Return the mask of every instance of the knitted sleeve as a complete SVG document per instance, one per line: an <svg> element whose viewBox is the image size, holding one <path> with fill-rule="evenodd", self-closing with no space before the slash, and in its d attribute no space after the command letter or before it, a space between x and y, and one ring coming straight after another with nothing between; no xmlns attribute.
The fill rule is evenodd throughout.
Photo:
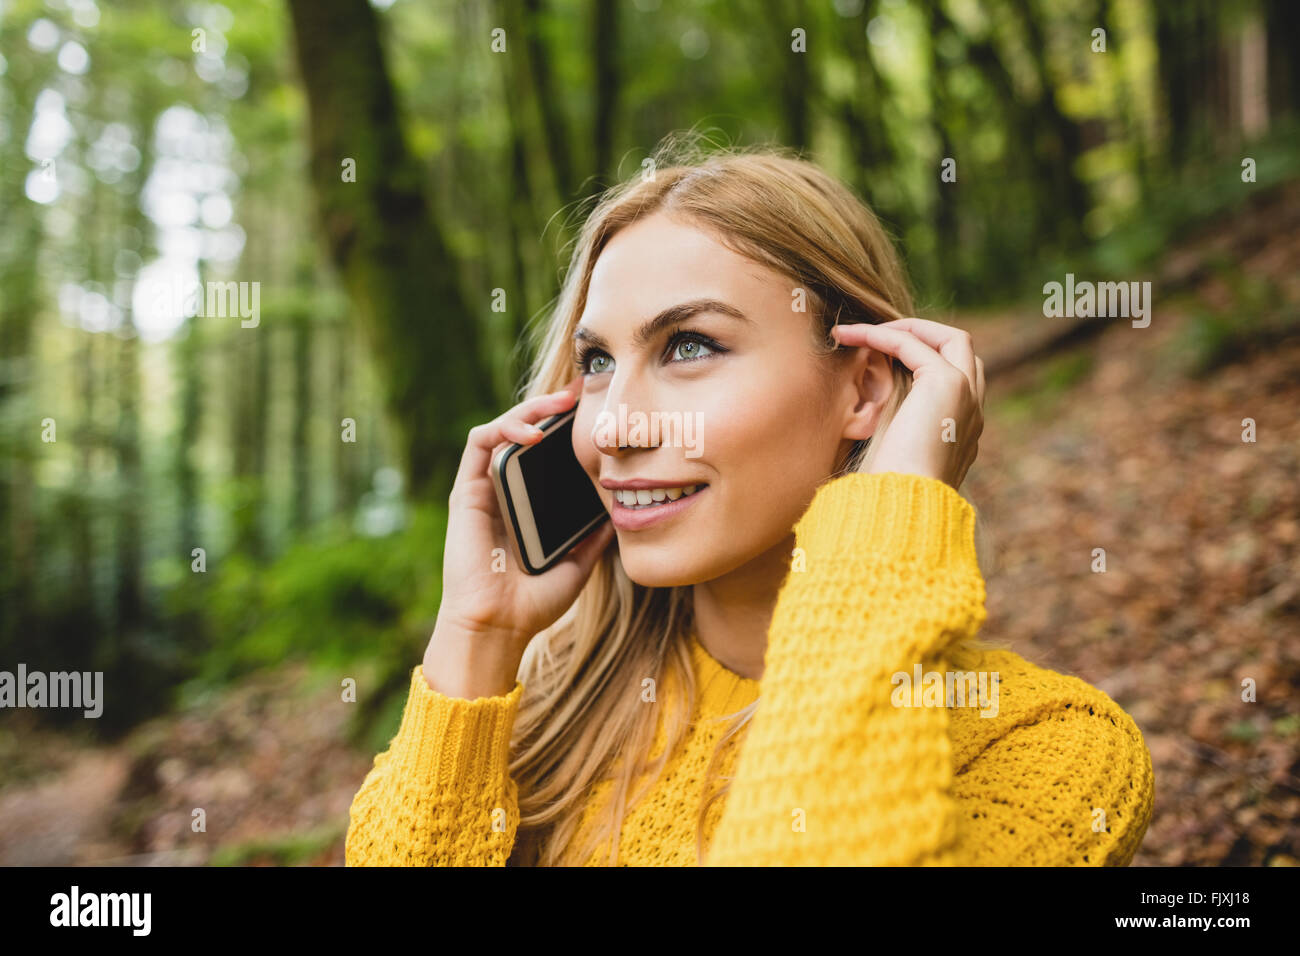
<svg viewBox="0 0 1300 956"><path fill-rule="evenodd" d="M378 755L352 802L344 854L348 866L504 866L513 846L518 824L517 786L507 773L510 738L523 686L519 681L507 695L470 700L446 696L430 688L419 665L412 670L410 688L401 723L387 750Z"/></svg>
<svg viewBox="0 0 1300 956"><path fill-rule="evenodd" d="M1045 680L1020 679L1003 693L999 717L988 721L975 710L944 707L945 696L921 693L934 672L945 684L954 645L975 635L986 618L984 582L975 559L973 507L941 481L914 475L852 473L823 484L795 529L797 553L777 600L769 635L759 704L743 741L729 792L706 861L709 865L805 865L1128 864L1149 820L1152 785L1149 755L1132 720L1105 695L1077 679L1023 665ZM958 754L950 740L950 721L963 721L965 748Z"/></svg>

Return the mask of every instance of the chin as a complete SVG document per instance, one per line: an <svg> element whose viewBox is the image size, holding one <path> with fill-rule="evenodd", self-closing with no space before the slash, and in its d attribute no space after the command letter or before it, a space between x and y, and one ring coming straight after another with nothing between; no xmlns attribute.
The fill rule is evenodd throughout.
<svg viewBox="0 0 1300 956"><path fill-rule="evenodd" d="M632 545L624 546L620 541L619 550L619 559L628 578L636 584L648 588L662 588L688 586L706 581L717 575L711 569L711 563L686 541L677 547L665 546Z"/></svg>

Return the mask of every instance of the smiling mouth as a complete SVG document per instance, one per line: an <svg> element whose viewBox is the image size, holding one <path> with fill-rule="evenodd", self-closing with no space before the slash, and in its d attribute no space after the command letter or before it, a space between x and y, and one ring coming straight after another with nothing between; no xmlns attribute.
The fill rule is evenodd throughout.
<svg viewBox="0 0 1300 956"><path fill-rule="evenodd" d="M638 490L626 489L615 489L614 494L615 501L627 510L648 510L690 496L705 488L708 484L693 484L688 486Z"/></svg>

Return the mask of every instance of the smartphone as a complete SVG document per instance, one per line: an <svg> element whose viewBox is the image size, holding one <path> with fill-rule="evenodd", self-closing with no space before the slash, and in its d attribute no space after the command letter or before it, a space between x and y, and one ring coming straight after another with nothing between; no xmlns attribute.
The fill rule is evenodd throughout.
<svg viewBox="0 0 1300 956"><path fill-rule="evenodd" d="M493 462L491 472L499 503L517 558L528 574L537 575L549 569L603 521L608 519L608 514L589 477L573 453L572 436L576 408L538 423L544 437L531 445L511 444L498 453Z"/></svg>

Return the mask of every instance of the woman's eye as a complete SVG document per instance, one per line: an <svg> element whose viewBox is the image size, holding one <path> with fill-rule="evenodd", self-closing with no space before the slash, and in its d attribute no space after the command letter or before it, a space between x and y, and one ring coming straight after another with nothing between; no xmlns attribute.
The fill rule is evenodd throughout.
<svg viewBox="0 0 1300 956"><path fill-rule="evenodd" d="M667 356L669 362L687 362L708 357L729 350L695 333L684 333L676 336L670 341ZM582 374L598 374L611 371L615 364L613 358L606 353L594 348L588 348L574 357L575 365Z"/></svg>
<svg viewBox="0 0 1300 956"><path fill-rule="evenodd" d="M672 357L682 361L687 361L703 357L713 352L712 347L697 339L689 338L680 340L671 350Z"/></svg>
<svg viewBox="0 0 1300 956"><path fill-rule="evenodd" d="M588 348L576 356L574 362L578 371L583 374L593 374L608 371L613 362L611 357L593 348ZM595 368L597 362L607 363Z"/></svg>

